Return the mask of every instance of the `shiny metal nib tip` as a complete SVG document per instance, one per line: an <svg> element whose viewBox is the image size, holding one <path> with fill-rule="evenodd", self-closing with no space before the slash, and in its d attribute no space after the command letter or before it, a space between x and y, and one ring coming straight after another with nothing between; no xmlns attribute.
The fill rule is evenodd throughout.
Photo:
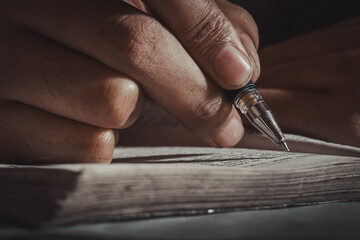
<svg viewBox="0 0 360 240"><path fill-rule="evenodd" d="M287 142L281 141L279 144L285 151L290 152L290 151L286 143Z"/></svg>

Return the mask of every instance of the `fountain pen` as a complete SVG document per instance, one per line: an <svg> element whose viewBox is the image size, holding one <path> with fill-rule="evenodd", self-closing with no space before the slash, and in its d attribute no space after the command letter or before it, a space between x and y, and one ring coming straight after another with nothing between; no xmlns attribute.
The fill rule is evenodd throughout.
<svg viewBox="0 0 360 240"><path fill-rule="evenodd" d="M245 115L252 125L272 141L282 147L286 151L290 151L285 141L284 136L273 115L267 105L262 98L257 90L256 85L250 80L245 86L239 89L235 90L225 90L227 96L241 113Z"/></svg>

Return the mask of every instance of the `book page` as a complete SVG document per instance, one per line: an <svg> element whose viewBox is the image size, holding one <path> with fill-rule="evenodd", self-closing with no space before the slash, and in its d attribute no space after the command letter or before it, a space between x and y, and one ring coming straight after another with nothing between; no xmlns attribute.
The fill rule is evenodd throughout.
<svg viewBox="0 0 360 240"><path fill-rule="evenodd" d="M28 224L37 225L50 224L54 225L85 220L99 220L122 219L155 216L204 213L209 210L220 211L239 209L283 207L333 201L351 201L360 200L360 158L316 154L234 148L164 147L116 147L114 154L114 161L110 164L67 164L34 166L0 165L0 187L2 194L0 201L0 218L11 218Z"/></svg>
<svg viewBox="0 0 360 240"><path fill-rule="evenodd" d="M113 163L131 163L176 164L191 164L222 167L228 167L255 168L267 170L273 169L282 170L295 168L298 169L304 169L316 167L318 165L331 165L348 160L351 162L359 158L349 157L341 157L333 155L325 155L305 153L292 153L281 151L263 150L236 148L224 148L220 149L216 148L184 147L117 147L114 152Z"/></svg>

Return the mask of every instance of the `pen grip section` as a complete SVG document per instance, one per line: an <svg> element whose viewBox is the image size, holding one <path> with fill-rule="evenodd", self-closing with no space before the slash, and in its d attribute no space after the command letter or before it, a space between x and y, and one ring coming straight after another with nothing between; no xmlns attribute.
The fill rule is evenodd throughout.
<svg viewBox="0 0 360 240"><path fill-rule="evenodd" d="M251 81L249 81L245 86L239 89L233 90L225 90L225 93L228 99L238 108L240 108L239 107L238 103L241 98L248 93L253 90L256 90L256 85Z"/></svg>
<svg viewBox="0 0 360 240"><path fill-rule="evenodd" d="M251 81L249 81L244 87L236 90L227 90L225 91L228 98L243 114L247 114L251 107L260 102L263 102L262 98L258 92L256 88L256 85Z"/></svg>

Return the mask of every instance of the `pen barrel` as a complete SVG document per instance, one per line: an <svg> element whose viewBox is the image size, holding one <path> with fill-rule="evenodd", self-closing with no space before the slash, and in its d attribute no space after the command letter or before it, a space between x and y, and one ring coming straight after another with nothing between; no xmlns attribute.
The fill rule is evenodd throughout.
<svg viewBox="0 0 360 240"><path fill-rule="evenodd" d="M231 91L226 91L227 96L233 103L240 112L246 116L253 126L275 143L279 144L279 143L284 141L284 136L275 119L269 108L259 93L254 83L250 81L247 85L240 89Z"/></svg>
<svg viewBox="0 0 360 240"><path fill-rule="evenodd" d="M245 93L244 91L236 100L236 105L242 113L246 115L250 114L255 118L256 116L261 114L261 112L266 111L270 111L268 107L260 95L256 88L250 88L252 89L247 89ZM262 105L261 110L258 111L257 108L253 108L254 106L260 104Z"/></svg>
<svg viewBox="0 0 360 240"><path fill-rule="evenodd" d="M256 85L251 81L249 81L244 87L236 90L227 90L226 93L229 99L241 112L242 113L246 115L251 109L251 107L260 102L264 104L266 108L268 108L256 88Z"/></svg>
<svg viewBox="0 0 360 240"><path fill-rule="evenodd" d="M251 81L249 81L245 86L239 89L233 90L225 90L226 95L231 102L238 108L239 108L238 103L240 99L242 99L243 96L248 93L252 90L256 90L256 85Z"/></svg>

